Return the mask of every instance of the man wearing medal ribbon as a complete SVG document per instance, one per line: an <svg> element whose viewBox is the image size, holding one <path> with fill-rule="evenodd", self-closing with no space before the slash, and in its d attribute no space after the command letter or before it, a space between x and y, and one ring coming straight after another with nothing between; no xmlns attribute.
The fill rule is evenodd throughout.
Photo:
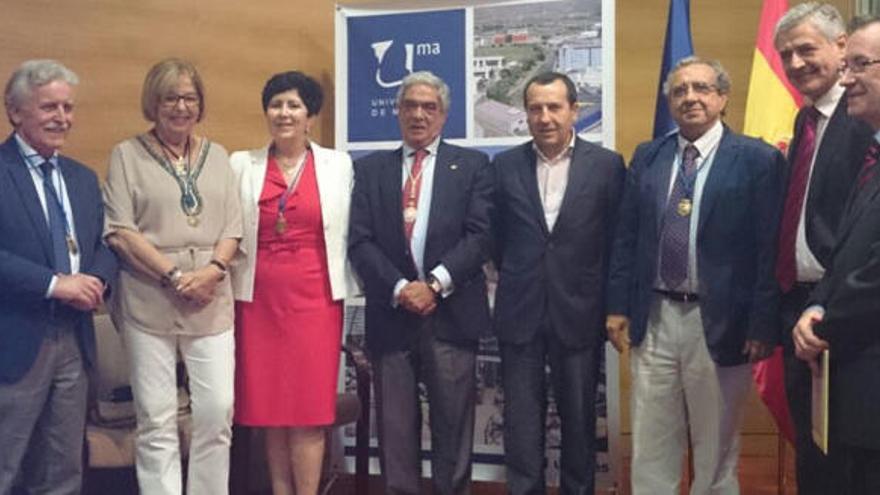
<svg viewBox="0 0 880 495"><path fill-rule="evenodd" d="M10 494L18 477L25 493L75 494L80 492L87 389L86 366L94 361L95 347L92 313L102 302L106 285L116 278L116 259L102 242L103 212L96 174L80 163L59 154L74 121L76 75L57 61L33 60L23 63L10 78L5 90L5 106L15 132L0 147L0 279L4 288L0 301L0 440L0 494Z"/></svg>
<svg viewBox="0 0 880 495"><path fill-rule="evenodd" d="M678 494L687 439L692 442L695 475L690 493L738 493L737 466L739 450L738 433L745 400L751 385L750 363L767 357L777 341L778 287L773 275L781 194L780 176L785 160L778 150L758 140L735 134L721 122L730 89L730 79L719 62L691 56L679 62L663 84L678 131L637 147L628 174L610 265L607 329L611 342L620 353L631 348L633 448L632 483L633 494Z"/></svg>
<svg viewBox="0 0 880 495"><path fill-rule="evenodd" d="M363 282L366 298L366 338L373 365L378 417L380 454L386 494L421 494L419 381L426 385L430 414L433 493L445 495L469 493L476 391L475 372L477 340L489 330L488 303L482 265L488 260L491 246L490 213L494 178L486 155L446 143L440 136L449 108L449 87L431 72L410 73L403 81L396 99L403 146L393 151L377 152L356 161L350 221L349 254L353 267Z"/></svg>
<svg viewBox="0 0 880 495"><path fill-rule="evenodd" d="M499 272L493 326L500 343L505 404L504 415L504 439L506 472L509 493L516 495L545 492L545 418L547 405L546 366L550 366L550 382L561 422L560 493L594 493L596 440L596 394L600 355L603 345L604 287L610 244L625 177L623 157L577 137L574 124L578 116L577 89L573 81L562 73L548 72L537 75L526 84L523 98L532 139L495 157L496 185L496 265Z"/></svg>

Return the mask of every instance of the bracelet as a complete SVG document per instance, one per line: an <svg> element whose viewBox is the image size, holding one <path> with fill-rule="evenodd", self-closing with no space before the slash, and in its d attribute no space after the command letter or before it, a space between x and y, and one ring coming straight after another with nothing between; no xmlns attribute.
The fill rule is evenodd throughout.
<svg viewBox="0 0 880 495"><path fill-rule="evenodd" d="M182 275L182 271L176 266L175 266L165 274L163 274L160 282L163 287L176 287L177 283Z"/></svg>
<svg viewBox="0 0 880 495"><path fill-rule="evenodd" d="M208 264L215 266L220 272L220 279L221 281L225 279L227 272L227 268L225 264L216 259L211 259Z"/></svg>

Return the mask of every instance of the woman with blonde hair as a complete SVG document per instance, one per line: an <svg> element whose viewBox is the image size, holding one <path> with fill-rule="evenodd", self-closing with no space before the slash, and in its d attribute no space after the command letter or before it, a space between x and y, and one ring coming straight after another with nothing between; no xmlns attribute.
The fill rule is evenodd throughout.
<svg viewBox="0 0 880 495"><path fill-rule="evenodd" d="M123 261L112 310L128 355L137 420L136 467L141 494L179 494L183 492L178 431L177 355L181 356L187 372L192 412L192 438L188 457L187 494L221 495L227 493L234 376L233 299L227 268L236 253L242 233L241 208L236 182L225 148L193 132L205 113L205 94L201 78L191 62L169 58L153 66L147 74L142 90L142 112L153 128L118 144L113 148L104 194L106 213L105 239Z"/></svg>

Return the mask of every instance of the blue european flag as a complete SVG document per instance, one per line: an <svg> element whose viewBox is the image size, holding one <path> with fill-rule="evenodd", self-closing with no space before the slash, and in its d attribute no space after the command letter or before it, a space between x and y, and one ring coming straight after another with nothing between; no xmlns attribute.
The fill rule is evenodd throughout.
<svg viewBox="0 0 880 495"><path fill-rule="evenodd" d="M670 0L668 19L660 77L657 94L653 133L655 139L678 129L670 114L666 97L663 93L662 86L668 74L678 61L694 54L690 28L690 21L689 0Z"/></svg>

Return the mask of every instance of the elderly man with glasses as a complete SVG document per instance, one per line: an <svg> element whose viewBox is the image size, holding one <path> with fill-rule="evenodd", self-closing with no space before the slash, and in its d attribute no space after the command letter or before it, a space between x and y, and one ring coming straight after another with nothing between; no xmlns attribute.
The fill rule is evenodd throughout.
<svg viewBox="0 0 880 495"><path fill-rule="evenodd" d="M836 493L847 494L880 493L880 390L880 269L880 176L877 165L880 146L877 139L880 134L880 65L880 17L856 18L851 25L841 78L850 115L867 123L875 133L872 143L859 161L859 170L840 224L830 266L808 300L808 308L804 311L793 332L796 354L816 372L821 352L830 348L830 451L833 455L833 485Z"/></svg>
<svg viewBox="0 0 880 495"><path fill-rule="evenodd" d="M679 131L638 146L629 169L618 226L611 255L607 326L610 339L619 352L631 347L633 445L632 494L671 495L679 493L682 462L688 440L692 443L695 475L690 494L738 494L737 469L739 427L746 397L751 385L750 363L767 357L777 340L777 287L773 274L780 193L779 173L785 160L780 152L765 143L733 133L720 121L729 98L730 80L720 63L690 56L673 68L664 86Z"/></svg>

